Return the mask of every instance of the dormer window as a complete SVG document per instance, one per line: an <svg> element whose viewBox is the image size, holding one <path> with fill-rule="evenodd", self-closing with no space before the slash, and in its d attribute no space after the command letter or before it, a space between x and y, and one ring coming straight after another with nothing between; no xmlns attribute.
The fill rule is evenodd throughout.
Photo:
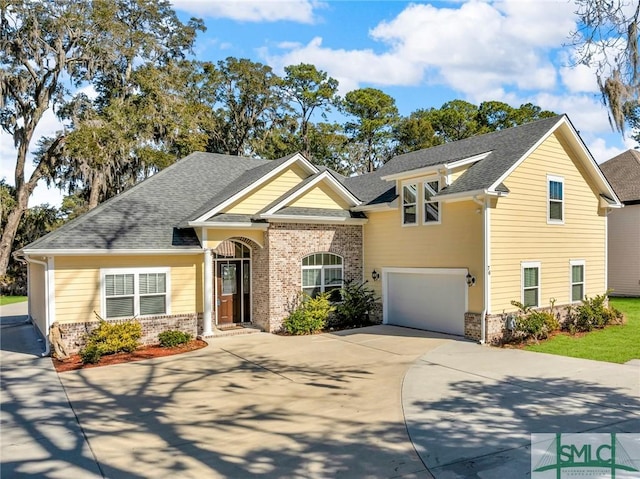
<svg viewBox="0 0 640 479"><path fill-rule="evenodd" d="M413 225L417 224L417 184L409 184L403 186L402 191L403 220L403 225Z"/></svg>
<svg viewBox="0 0 640 479"><path fill-rule="evenodd" d="M432 198L439 192L439 183L438 179L433 181L424 181L424 223L440 223L440 203Z"/></svg>

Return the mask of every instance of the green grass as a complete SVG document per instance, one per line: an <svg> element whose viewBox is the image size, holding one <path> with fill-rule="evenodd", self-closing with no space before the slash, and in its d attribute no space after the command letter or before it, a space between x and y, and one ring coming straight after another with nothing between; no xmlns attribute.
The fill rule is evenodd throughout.
<svg viewBox="0 0 640 479"><path fill-rule="evenodd" d="M581 336L575 336L560 334L544 342L527 346L526 350L566 356L618 363L624 363L632 359L640 359L640 298L610 298L610 304L624 313L627 321L624 325L612 325L600 330L596 330Z"/></svg>
<svg viewBox="0 0 640 479"><path fill-rule="evenodd" d="M27 300L27 296L0 296L0 306L8 305L11 304L16 303L23 302Z"/></svg>

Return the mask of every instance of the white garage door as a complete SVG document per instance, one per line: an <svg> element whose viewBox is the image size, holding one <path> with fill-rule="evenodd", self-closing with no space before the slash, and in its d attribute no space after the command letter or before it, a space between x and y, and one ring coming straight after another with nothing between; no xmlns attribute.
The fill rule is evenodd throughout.
<svg viewBox="0 0 640 479"><path fill-rule="evenodd" d="M468 287L466 283L467 269L415 268L383 268L383 291L384 323L458 335L464 335L464 315L467 309Z"/></svg>

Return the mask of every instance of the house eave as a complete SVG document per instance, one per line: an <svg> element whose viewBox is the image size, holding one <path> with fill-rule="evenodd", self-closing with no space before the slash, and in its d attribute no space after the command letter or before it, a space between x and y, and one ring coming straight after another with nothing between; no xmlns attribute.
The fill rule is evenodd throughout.
<svg viewBox="0 0 640 479"><path fill-rule="evenodd" d="M356 212L367 212L384 211L388 211L397 209L397 202L392 202L382 203L371 205L364 205L358 206L351 208L351 211Z"/></svg>
<svg viewBox="0 0 640 479"><path fill-rule="evenodd" d="M357 225L361 225L368 222L368 218L344 218L324 217L289 215L265 215L267 214L259 216L264 219L265 219L269 222L278 223L293 223L316 224L334 224Z"/></svg>
<svg viewBox="0 0 640 479"><path fill-rule="evenodd" d="M262 222L258 223L252 222L224 222L226 223L219 222L193 221L188 223L188 227L201 227L215 229L227 229L231 228L236 229L251 229L264 230L268 229L268 224Z"/></svg>
<svg viewBox="0 0 640 479"><path fill-rule="evenodd" d="M96 248L90 249L28 249L19 250L25 255L38 256L105 256L128 255L186 255L199 254L203 251L201 247L193 248L185 249L172 248L156 249L100 249Z"/></svg>
<svg viewBox="0 0 640 479"><path fill-rule="evenodd" d="M433 198L439 201L448 202L471 200L475 198L479 198L487 196L496 197L504 197L508 196L508 192L503 192L486 189L480 189L482 190L468 191L457 193L450 194L436 195Z"/></svg>

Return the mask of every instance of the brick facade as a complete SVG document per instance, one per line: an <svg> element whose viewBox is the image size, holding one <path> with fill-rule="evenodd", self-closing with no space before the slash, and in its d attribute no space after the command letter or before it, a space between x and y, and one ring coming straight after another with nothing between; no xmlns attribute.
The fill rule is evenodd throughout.
<svg viewBox="0 0 640 479"><path fill-rule="evenodd" d="M257 251L252 265L254 269L254 292L253 296L254 306L254 322L266 331L273 332L281 329L283 321L289 313L289 308L302 288L302 275L301 271L302 259L306 256L314 253L325 252L337 254L343 258L343 277L345 281L362 280L363 271L362 258L363 236L362 225L335 225L272 223L265 234L265 246L263 251ZM267 318L261 324L261 318Z"/></svg>
<svg viewBox="0 0 640 479"><path fill-rule="evenodd" d="M172 315L154 316L135 319L142 325L142 336L140 342L143 345L147 345L158 344L158 333L169 330L178 330L190 334L194 337L197 335L197 315L195 314ZM92 331L98 327L100 321L89 321L87 322L63 323L58 323L65 349L68 354L75 354L86 345L86 338ZM118 320L109 319L108 323L123 323L126 319Z"/></svg>

